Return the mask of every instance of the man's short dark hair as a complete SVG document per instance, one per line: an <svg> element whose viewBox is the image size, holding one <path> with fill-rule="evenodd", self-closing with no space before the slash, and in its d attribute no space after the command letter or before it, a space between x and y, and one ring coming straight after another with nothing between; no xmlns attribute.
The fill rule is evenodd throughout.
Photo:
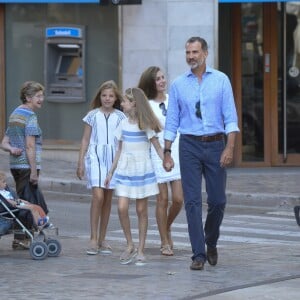
<svg viewBox="0 0 300 300"><path fill-rule="evenodd" d="M187 40L186 44L197 42L199 42L201 45L202 50L204 51L208 51L208 46L206 40L200 37L191 37Z"/></svg>

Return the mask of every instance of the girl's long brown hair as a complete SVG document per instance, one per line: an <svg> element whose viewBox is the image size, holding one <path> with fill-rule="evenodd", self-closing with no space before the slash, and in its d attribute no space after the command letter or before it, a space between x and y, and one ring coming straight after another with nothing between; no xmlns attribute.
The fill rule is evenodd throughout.
<svg viewBox="0 0 300 300"><path fill-rule="evenodd" d="M125 91L125 95L130 102L136 101L135 102L136 114L138 121L138 125L140 130L152 129L156 132L160 132L162 129L159 121L153 112L148 100L145 94L142 89L138 88L129 88Z"/></svg>
<svg viewBox="0 0 300 300"><path fill-rule="evenodd" d="M90 106L92 110L93 109L98 108L102 106L101 99L101 93L106 89L111 89L113 90L115 94L117 99L114 104L113 107L116 109L120 109L120 104L122 100L122 95L118 89L117 85L116 84L112 79L101 84L97 91L95 96L91 102Z"/></svg>

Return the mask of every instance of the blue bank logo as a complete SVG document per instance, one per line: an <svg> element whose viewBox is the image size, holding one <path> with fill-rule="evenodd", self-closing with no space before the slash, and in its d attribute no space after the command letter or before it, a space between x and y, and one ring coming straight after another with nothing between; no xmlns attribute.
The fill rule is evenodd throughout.
<svg viewBox="0 0 300 300"><path fill-rule="evenodd" d="M63 37L77 38L81 38L82 36L82 31L80 28L66 27L50 27L46 28L46 38Z"/></svg>

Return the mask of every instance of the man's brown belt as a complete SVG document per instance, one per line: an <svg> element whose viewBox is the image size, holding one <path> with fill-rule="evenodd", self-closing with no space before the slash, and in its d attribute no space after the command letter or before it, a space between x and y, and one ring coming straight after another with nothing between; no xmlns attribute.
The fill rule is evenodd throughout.
<svg viewBox="0 0 300 300"><path fill-rule="evenodd" d="M224 135L223 133L219 133L219 134L203 136L197 136L193 135L187 134L184 135L190 138L192 138L199 141L206 142L210 142L219 141L223 139L224 139Z"/></svg>

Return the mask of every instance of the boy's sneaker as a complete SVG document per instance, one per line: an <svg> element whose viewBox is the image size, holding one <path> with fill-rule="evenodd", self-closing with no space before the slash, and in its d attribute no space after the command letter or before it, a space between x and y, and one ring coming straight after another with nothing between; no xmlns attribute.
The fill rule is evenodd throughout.
<svg viewBox="0 0 300 300"><path fill-rule="evenodd" d="M43 228L46 229L55 229L56 228L53 224L48 222L48 223L45 224Z"/></svg>
<svg viewBox="0 0 300 300"><path fill-rule="evenodd" d="M49 222L49 218L50 217L46 216L42 218L39 218L37 224L39 227L45 227Z"/></svg>

